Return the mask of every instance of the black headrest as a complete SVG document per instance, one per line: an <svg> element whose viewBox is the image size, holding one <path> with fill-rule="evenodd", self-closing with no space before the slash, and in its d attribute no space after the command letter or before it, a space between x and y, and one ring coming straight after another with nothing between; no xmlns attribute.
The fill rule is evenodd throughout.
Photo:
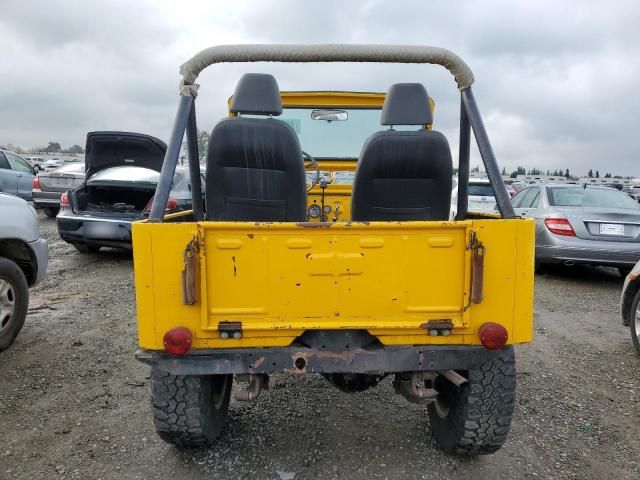
<svg viewBox="0 0 640 480"><path fill-rule="evenodd" d="M242 76L237 85L233 95L230 111L233 113L267 115L280 115L282 112L282 103L279 88L275 78L271 74L247 73Z"/></svg>
<svg viewBox="0 0 640 480"><path fill-rule="evenodd" d="M399 83L391 86L386 95L381 116L381 125L420 125L431 124L433 121L432 113L429 104L427 91L423 85L419 83Z"/></svg>

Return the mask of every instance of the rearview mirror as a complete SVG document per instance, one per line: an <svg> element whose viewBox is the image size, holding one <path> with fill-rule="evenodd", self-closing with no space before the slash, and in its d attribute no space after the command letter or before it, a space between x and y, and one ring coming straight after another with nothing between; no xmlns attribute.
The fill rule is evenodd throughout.
<svg viewBox="0 0 640 480"><path fill-rule="evenodd" d="M311 111L311 120L322 120L330 122L333 121L346 121L348 118L348 112L343 110L323 109L319 109Z"/></svg>

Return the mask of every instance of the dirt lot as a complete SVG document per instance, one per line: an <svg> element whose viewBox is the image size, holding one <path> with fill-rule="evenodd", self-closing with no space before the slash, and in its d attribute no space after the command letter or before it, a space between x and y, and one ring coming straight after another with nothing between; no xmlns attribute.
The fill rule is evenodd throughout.
<svg viewBox="0 0 640 480"><path fill-rule="evenodd" d="M362 394L343 395L319 377L276 376L254 404L231 403L229 423L220 441L211 448L182 453L158 440L153 430L149 405L148 368L134 360L136 336L131 254L106 249L98 255L82 255L56 237L55 221L41 217L42 231L50 243L50 269L45 283L33 290L27 322L14 347L0 356L0 478L42 479L260 478L281 480L321 478L391 479L402 478L640 478L640 368L627 331L619 322L618 305L622 281L612 269L560 269L537 277L536 290L535 342L517 349L519 376L517 412L508 444L494 456L462 461L442 454L431 441L426 410L394 394L389 380Z"/></svg>

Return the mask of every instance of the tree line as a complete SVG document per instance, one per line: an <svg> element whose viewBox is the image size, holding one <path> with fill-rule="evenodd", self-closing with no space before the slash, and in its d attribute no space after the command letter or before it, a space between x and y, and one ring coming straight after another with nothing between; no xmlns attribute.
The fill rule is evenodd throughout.
<svg viewBox="0 0 640 480"><path fill-rule="evenodd" d="M84 154L84 148L79 145L73 145L67 148L63 148L59 142L48 142L48 145L29 149L25 149L19 146L11 144L7 144L2 148L20 154L47 153L78 154Z"/></svg>

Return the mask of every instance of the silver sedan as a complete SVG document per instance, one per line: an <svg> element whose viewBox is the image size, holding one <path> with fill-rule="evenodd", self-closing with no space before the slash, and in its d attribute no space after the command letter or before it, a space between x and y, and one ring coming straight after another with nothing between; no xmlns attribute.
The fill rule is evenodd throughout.
<svg viewBox="0 0 640 480"><path fill-rule="evenodd" d="M535 184L517 193L511 200L516 214L536 219L536 266L547 263L560 263L570 266L576 264L585 264L617 267L624 277L640 259L640 205L622 192L612 188L569 184Z"/></svg>

